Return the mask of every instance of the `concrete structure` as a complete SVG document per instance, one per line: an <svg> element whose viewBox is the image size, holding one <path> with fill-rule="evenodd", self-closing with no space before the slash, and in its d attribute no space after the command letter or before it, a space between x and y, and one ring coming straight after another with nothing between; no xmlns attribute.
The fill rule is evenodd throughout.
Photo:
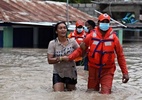
<svg viewBox="0 0 142 100"><path fill-rule="evenodd" d="M124 40L121 40L121 37L120 40L123 41L142 41L142 22L141 24L142 20L142 0L95 0L91 2L93 3L91 4L70 4L70 5L95 17L99 16L97 15L99 14L94 11L95 10L97 10L103 13L105 13L105 12L109 14L114 19L122 23L122 19L126 16L127 13L131 13L134 14L135 18L135 20L138 22L134 23L123 23L128 27L126 28L122 27L123 29L124 30L120 30L120 34L122 35L123 39ZM121 28L116 28L119 29ZM119 32L118 33L119 35Z"/></svg>
<svg viewBox="0 0 142 100"><path fill-rule="evenodd" d="M124 23L127 27L128 28L123 28L123 41L142 41L142 22L141 24L142 18L141 19L142 13L142 0L96 0L92 3L96 4L96 8L100 11L104 13L106 12L107 13L113 17L111 18L113 18L118 21L123 22L123 20L129 13L132 14L133 14L134 18L134 22L129 22L129 21Z"/></svg>
<svg viewBox="0 0 142 100"><path fill-rule="evenodd" d="M68 4L71 5L73 7L78 9L94 17L97 17L97 15L95 11L94 10L96 9L97 5L92 3L82 4L75 4L71 3L73 4Z"/></svg>

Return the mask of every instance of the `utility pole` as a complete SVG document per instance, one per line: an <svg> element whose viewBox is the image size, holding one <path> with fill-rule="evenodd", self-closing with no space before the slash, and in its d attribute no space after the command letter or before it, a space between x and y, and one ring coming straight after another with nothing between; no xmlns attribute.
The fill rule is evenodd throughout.
<svg viewBox="0 0 142 100"><path fill-rule="evenodd" d="M67 20L66 18L67 22L67 27L69 24L69 0L67 0L66 7L67 5L66 14L67 14L66 16Z"/></svg>

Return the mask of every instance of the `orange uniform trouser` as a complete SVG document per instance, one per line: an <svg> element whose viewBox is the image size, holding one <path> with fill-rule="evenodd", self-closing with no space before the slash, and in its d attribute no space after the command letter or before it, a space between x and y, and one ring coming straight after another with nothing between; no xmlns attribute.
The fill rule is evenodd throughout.
<svg viewBox="0 0 142 100"><path fill-rule="evenodd" d="M89 70L88 85L88 89L94 89L96 91L100 91L100 93L105 94L110 94L111 92L112 85L114 74L116 67L114 66L111 68L106 68L101 70L100 78L99 75L99 69L98 68L90 67L89 65Z"/></svg>

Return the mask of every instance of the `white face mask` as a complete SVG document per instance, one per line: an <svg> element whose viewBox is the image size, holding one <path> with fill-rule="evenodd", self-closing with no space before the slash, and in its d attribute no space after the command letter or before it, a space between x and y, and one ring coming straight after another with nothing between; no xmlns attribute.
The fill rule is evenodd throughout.
<svg viewBox="0 0 142 100"><path fill-rule="evenodd" d="M77 32L80 33L83 31L83 28L77 28Z"/></svg>
<svg viewBox="0 0 142 100"><path fill-rule="evenodd" d="M84 31L88 33L89 31L89 30L85 25L84 27Z"/></svg>

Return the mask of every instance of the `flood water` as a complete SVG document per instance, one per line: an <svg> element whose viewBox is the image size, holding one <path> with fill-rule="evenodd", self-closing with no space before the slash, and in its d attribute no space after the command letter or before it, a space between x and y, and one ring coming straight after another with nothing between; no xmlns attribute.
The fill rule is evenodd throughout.
<svg viewBox="0 0 142 100"><path fill-rule="evenodd" d="M112 93L113 94L107 95L103 95L96 92L88 93L86 92L87 86L87 76L88 78L87 72L83 70L83 66L77 66L78 74L78 80L77 89L76 91L68 92L53 92L52 85L52 73L53 69L52 65L49 65L46 58L46 54L47 50L45 49L22 49L14 48L0 49L0 100L142 100L142 95L141 97L142 91L142 45L139 43L128 43L123 45L130 76L130 81L126 84L122 84L121 79L122 75L119 66L117 66L117 69L115 73L115 77L113 82Z"/></svg>

